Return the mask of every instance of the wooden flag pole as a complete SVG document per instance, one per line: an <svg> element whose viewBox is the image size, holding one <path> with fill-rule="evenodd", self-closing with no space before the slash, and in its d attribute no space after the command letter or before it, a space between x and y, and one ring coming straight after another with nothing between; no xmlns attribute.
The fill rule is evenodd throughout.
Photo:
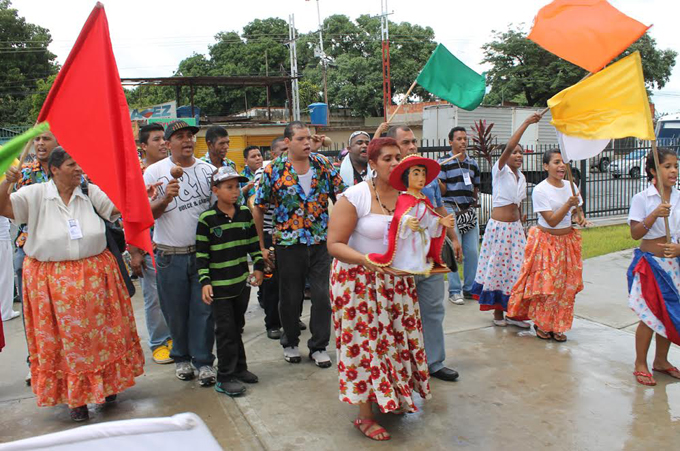
<svg viewBox="0 0 680 451"><path fill-rule="evenodd" d="M416 85L417 83L417 78L412 84L408 90L406 94L397 106L393 113L390 116L387 121L388 125L394 117L408 98L410 94Z"/></svg>
<svg viewBox="0 0 680 451"><path fill-rule="evenodd" d="M665 196L663 183L661 180L659 166L659 161L656 140L652 140L652 152L655 166L656 174L657 188L661 198L662 204L664 201ZM669 222L669 218L664 216L664 222L666 238L666 243L670 243L671 241Z"/></svg>

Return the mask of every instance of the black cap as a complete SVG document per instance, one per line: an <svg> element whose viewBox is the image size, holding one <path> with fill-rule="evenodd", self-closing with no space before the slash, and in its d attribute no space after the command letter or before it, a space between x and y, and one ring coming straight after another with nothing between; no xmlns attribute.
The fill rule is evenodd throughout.
<svg viewBox="0 0 680 451"><path fill-rule="evenodd" d="M200 128L195 126L191 126L186 122L182 120L176 120L169 123L166 128L164 138L167 142L174 133L184 129L189 129L195 136L199 132Z"/></svg>

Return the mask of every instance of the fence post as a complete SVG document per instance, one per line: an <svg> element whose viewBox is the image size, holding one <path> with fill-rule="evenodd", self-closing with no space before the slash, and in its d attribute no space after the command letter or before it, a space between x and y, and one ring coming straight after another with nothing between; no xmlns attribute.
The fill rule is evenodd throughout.
<svg viewBox="0 0 680 451"><path fill-rule="evenodd" d="M588 160L585 159L580 162L581 181L580 186L580 190L583 201L582 209L584 214L584 219L587 212L587 188L588 174L587 170Z"/></svg>

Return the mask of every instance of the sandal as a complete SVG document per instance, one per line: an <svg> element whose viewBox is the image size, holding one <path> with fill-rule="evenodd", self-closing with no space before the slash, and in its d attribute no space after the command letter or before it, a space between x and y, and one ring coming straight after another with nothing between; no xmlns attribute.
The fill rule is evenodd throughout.
<svg viewBox="0 0 680 451"><path fill-rule="evenodd" d="M89 414L87 405L83 405L75 408L70 408L70 415L71 419L75 422L81 422L85 421L89 419Z"/></svg>
<svg viewBox="0 0 680 451"><path fill-rule="evenodd" d="M653 377L651 373L642 371L636 371L632 374L637 377L636 378L637 382L642 385L649 386L654 386L657 384ZM647 383L640 378L645 377L649 379Z"/></svg>
<svg viewBox="0 0 680 451"><path fill-rule="evenodd" d="M665 374L671 377L678 379L680 379L680 370L677 369L679 368L673 367L669 367L671 368L663 369L653 368L653 371ZM675 375L671 373L676 373L676 375Z"/></svg>
<svg viewBox="0 0 680 451"><path fill-rule="evenodd" d="M357 418L353 423L355 427L361 431L364 435L373 440L380 441L386 441L391 438L387 431L374 420L372 419L365 419ZM377 429L373 430L371 433L367 433L368 429L369 429L374 425L378 425ZM377 438L375 437L381 434L387 434L382 438ZM366 427L362 429L361 425L365 425Z"/></svg>
<svg viewBox="0 0 680 451"><path fill-rule="evenodd" d="M562 343L567 341L567 336L563 333L551 333L553 339L557 342L558 342Z"/></svg>
<svg viewBox="0 0 680 451"><path fill-rule="evenodd" d="M551 338L551 334L542 330L535 324L534 323L534 328L536 332L536 336L540 339L545 340L550 340Z"/></svg>

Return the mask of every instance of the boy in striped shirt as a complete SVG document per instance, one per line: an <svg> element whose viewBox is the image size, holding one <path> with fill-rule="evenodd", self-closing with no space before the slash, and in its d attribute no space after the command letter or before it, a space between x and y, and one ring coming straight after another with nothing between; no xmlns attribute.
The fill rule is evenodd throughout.
<svg viewBox="0 0 680 451"><path fill-rule="evenodd" d="M197 263L203 301L212 307L215 324L216 345L218 364L216 391L232 396L240 395L246 391L245 383L258 383L257 376L248 371L242 336L250 293L250 285L259 286L263 279L264 262L260 248L260 242L250 210L245 206L238 203L240 192L239 183L246 179L229 166L223 166L215 171L212 177L212 190L218 201L199 217L196 235ZM248 254L253 261L254 271L251 276L248 263Z"/></svg>

